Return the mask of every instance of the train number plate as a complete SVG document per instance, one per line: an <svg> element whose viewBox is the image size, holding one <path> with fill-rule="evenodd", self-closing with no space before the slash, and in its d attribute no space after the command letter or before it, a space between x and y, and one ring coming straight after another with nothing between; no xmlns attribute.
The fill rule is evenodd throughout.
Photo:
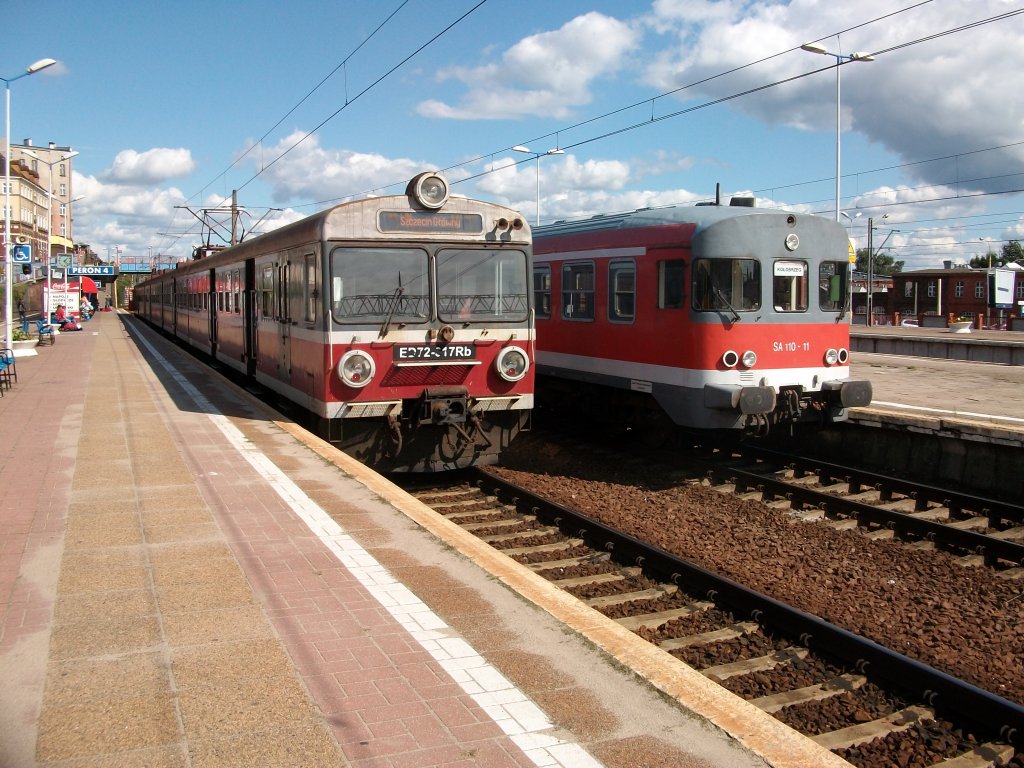
<svg viewBox="0 0 1024 768"><path fill-rule="evenodd" d="M476 347L471 344L447 344L443 345L431 344L396 344L393 349L393 360L398 361L451 361L476 359Z"/></svg>

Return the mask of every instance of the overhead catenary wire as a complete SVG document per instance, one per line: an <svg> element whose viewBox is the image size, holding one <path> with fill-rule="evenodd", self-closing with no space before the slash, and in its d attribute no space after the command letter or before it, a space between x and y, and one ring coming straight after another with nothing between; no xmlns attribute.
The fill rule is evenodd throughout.
<svg viewBox="0 0 1024 768"><path fill-rule="evenodd" d="M655 101L797 50L798 46L712 76L576 123L534 138L524 140L526 144L550 138L625 112L647 103L653 104L650 118L562 145L561 149L567 150L583 146L760 92L832 69L839 63L743 90L735 93L660 115L653 114L653 105ZM244 188L339 114L353 102L385 79L482 5L487 0L482 0L465 14L410 54L320 123L237 188ZM1024 14L1024 9L1018 9L978 20L873 52L876 57L919 44ZM405 179L385 184L369 189L311 203L291 206L296 209L326 206L341 200L373 194L405 184ZM918 3L858 24L818 39L823 39L860 28L931 3L934 0L924 0ZM485 153L438 170L443 172L471 166L510 148ZM490 168L479 173L468 175L453 182L458 185L493 173L499 169ZM963 197L1011 194L1022 190L1009 190L1002 192L982 192L958 195ZM512 159L502 167L530 162L532 158ZM936 161L943 157L889 167L896 168ZM814 182L802 182L790 185L773 185L770 189L780 189ZM951 199L958 196L942 196L935 200ZM927 200L902 202L906 205ZM860 171L864 174L878 171Z"/></svg>

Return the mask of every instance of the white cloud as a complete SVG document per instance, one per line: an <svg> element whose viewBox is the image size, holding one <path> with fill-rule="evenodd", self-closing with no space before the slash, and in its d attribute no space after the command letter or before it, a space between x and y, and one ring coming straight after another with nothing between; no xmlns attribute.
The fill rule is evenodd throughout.
<svg viewBox="0 0 1024 768"><path fill-rule="evenodd" d="M300 142L306 132L296 131L282 139L274 146L266 147L262 154L264 158L283 158L262 171L260 178L272 186L272 199L276 202L285 202L296 199L317 200L333 200L359 195L403 179L409 179L418 173L432 168L428 163L405 158L392 158L376 153L362 153L344 149L328 149L321 146L317 136L311 136ZM251 153L246 160L258 169L257 155Z"/></svg>
<svg viewBox="0 0 1024 768"><path fill-rule="evenodd" d="M111 167L103 176L106 181L122 184L142 186L161 183L170 179L187 177L195 170L195 164L189 150L181 148L155 148L141 153L129 149L120 151L115 158Z"/></svg>
<svg viewBox="0 0 1024 768"><path fill-rule="evenodd" d="M626 23L594 11L572 19L557 30L539 33L522 39L506 51L498 62L472 67L455 67L440 74L441 79L456 79L468 87L468 91L456 107L438 100L423 101L417 108L420 114L429 117L464 119L504 119L523 116L536 116L564 118L571 114L573 107L591 102L590 88L595 79L620 69L627 55L638 45L639 34Z"/></svg>
<svg viewBox="0 0 1024 768"><path fill-rule="evenodd" d="M856 131L908 162L960 154L959 163L924 164L906 169L907 175L933 183L989 190L1002 184L995 177L1008 171L1024 174L1024 147L1011 147L975 155L969 151L994 146L991 136L1001 137L1007 145L1019 141L1024 114L1024 101L1008 96L1024 88L1024 47L1019 45L1016 24L997 22L905 47L907 43L1006 12L1006 2L992 0L924 5L893 16L890 0L864 0L856 4L799 0L753 4L736 2L709 3L690 0L656 0L645 22L650 29L671 37L675 43L647 67L647 81L662 92L694 83L676 96L694 103L719 98L821 68L826 71L728 102L731 108L750 114L769 124L834 131L836 88L834 58L796 50L722 77L716 75L817 39L833 53L880 52L874 62L844 64L840 70L843 131ZM985 121L984 140L979 139L978 121ZM837 39L835 30L850 30Z"/></svg>

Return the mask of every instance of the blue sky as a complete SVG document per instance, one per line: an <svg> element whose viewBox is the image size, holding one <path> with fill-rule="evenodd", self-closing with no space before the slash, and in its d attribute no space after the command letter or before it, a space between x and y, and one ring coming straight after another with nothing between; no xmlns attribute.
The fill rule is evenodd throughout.
<svg viewBox="0 0 1024 768"><path fill-rule="evenodd" d="M459 193L513 205L535 221L538 162L510 147L566 151L540 159L541 221L710 199L719 183L724 196L756 193L759 203L835 216L836 59L799 50L801 43L819 40L831 53L874 52L875 60L840 67L842 116L841 208L857 247L866 245L867 218L874 218L876 246L893 228L890 253L913 270L971 257L1024 234L1024 162L1024 14L1006 0L896 0L756 2L693 0L517 0L447 0L180 2L39 0L15 12L0 60L1 76L11 78L42 57L61 63L11 85L12 141L70 146L81 153L74 161L74 234L104 258L119 248L122 256L186 255L199 240L197 220L186 210L217 206L237 189L249 229L266 229L305 216L347 197L395 192L420 170L444 169Z"/></svg>

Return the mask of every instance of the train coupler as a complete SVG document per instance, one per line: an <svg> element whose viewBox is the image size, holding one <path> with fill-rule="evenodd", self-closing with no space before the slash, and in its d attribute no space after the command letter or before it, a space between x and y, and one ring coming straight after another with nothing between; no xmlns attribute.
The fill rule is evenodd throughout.
<svg viewBox="0 0 1024 768"><path fill-rule="evenodd" d="M418 414L418 423L436 425L456 425L465 423L469 415L469 403L468 392L465 387L452 386L428 388L424 390L419 401Z"/></svg>

